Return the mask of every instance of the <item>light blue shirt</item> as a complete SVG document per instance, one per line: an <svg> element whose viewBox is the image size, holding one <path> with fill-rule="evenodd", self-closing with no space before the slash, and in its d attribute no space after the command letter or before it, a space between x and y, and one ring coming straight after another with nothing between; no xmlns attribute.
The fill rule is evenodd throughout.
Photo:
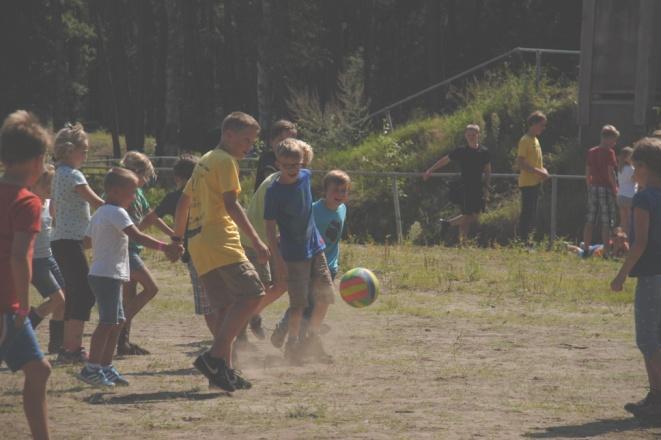
<svg viewBox="0 0 661 440"><path fill-rule="evenodd" d="M346 217L346 207L343 203L334 211L327 208L323 199L313 203L313 212L315 223L326 245L324 252L326 257L329 269L333 275L337 274L339 267L339 245Z"/></svg>

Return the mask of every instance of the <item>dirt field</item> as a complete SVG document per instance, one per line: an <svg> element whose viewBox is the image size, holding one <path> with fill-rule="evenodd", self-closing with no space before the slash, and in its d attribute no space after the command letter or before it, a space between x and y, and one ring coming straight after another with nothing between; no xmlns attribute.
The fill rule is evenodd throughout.
<svg viewBox="0 0 661 440"><path fill-rule="evenodd" d="M118 359L116 364L132 383L130 387L106 392L92 388L75 379L76 367L54 367L48 398L53 439L124 439L207 438L284 439L437 439L588 438L636 439L661 437L661 428L642 425L621 409L624 403L641 398L647 391L642 361L633 341L630 281L625 292L615 296L606 289L618 263L582 260L556 253L495 250L345 246L344 268L359 265L375 268L383 282L381 298L367 310L352 309L340 301L330 311L327 348L336 358L335 365L284 366L281 353L265 341L254 341L257 349L242 353L241 369L254 385L253 389L228 395L208 390L206 380L192 368L192 361L211 341L201 320L193 317L191 293L185 270L148 256L163 290L135 322L133 339L153 352L150 356ZM20 404L21 376L0 370L0 418L2 439L27 438L27 429ZM287 305L283 299L264 314L268 328ZM39 327L40 341L45 342L47 324Z"/></svg>

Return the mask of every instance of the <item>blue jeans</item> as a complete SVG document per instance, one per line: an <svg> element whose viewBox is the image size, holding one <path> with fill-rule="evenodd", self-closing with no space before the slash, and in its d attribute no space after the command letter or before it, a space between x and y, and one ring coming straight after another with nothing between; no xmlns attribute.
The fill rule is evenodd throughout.
<svg viewBox="0 0 661 440"><path fill-rule="evenodd" d="M22 368L28 363L34 360L41 360L44 356L37 341L30 319L26 317L23 326L17 330L14 324L17 315L8 311L7 313L0 313L0 363L4 360L12 372L16 372Z"/></svg>

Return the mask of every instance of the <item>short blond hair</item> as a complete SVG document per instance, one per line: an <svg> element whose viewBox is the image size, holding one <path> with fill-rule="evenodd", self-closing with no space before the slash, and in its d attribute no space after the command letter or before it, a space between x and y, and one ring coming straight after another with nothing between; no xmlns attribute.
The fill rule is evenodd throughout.
<svg viewBox="0 0 661 440"><path fill-rule="evenodd" d="M299 140L299 144L303 151L303 157L302 161L306 167L311 163L314 157L314 153L313 148L307 143Z"/></svg>
<svg viewBox="0 0 661 440"><path fill-rule="evenodd" d="M226 116L222 122L221 131L223 134L227 131L232 131L236 132L248 128L252 128L260 131L260 126L256 119L250 115L243 112L238 112L233 112Z"/></svg>
<svg viewBox="0 0 661 440"><path fill-rule="evenodd" d="M330 185L346 185L350 187L351 183L351 179L349 175L343 170L336 169L330 171L325 175L323 179L323 183L324 191L326 191Z"/></svg>
<svg viewBox="0 0 661 440"><path fill-rule="evenodd" d="M601 137L604 138L618 138L620 137L620 133L616 128L615 126L611 125L604 125L601 130Z"/></svg>
<svg viewBox="0 0 661 440"><path fill-rule="evenodd" d="M147 155L138 151L130 151L125 154L120 163L121 166L132 171L137 175L142 175L146 181L156 177L156 173L152 163Z"/></svg>
<svg viewBox="0 0 661 440"><path fill-rule="evenodd" d="M137 175L131 170L126 168L114 167L108 171L104 179L104 190L107 195L112 189L117 188L124 187L130 184L137 185L139 180Z"/></svg>
<svg viewBox="0 0 661 440"><path fill-rule="evenodd" d="M465 127L465 131L463 132L466 132L470 130L477 132L479 134L481 131L480 126L476 124L469 124Z"/></svg>
<svg viewBox="0 0 661 440"><path fill-rule="evenodd" d="M302 145L306 145L311 151L311 147L304 142L293 138L287 138L279 143L276 148L275 154L277 159L284 158L298 158L305 159L305 149L307 148Z"/></svg>
<svg viewBox="0 0 661 440"><path fill-rule="evenodd" d="M85 147L88 140L88 136L81 123L66 123L62 129L58 131L55 137L54 154L54 158L56 162L62 161L66 160L71 153L76 150Z"/></svg>
<svg viewBox="0 0 661 440"><path fill-rule="evenodd" d="M13 164L25 162L44 155L52 145L52 139L51 135L40 123L37 117L33 114L24 110L18 110L8 116L4 121L0 130L0 160L6 164Z"/></svg>

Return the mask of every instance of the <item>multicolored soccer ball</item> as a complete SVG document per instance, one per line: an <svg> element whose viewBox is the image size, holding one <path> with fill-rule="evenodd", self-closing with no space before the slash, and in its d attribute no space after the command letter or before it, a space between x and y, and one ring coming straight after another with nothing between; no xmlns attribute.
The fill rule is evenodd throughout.
<svg viewBox="0 0 661 440"><path fill-rule="evenodd" d="M354 268L345 273L342 278L340 284L340 295L345 302L353 307L360 308L368 306L376 300L380 289L378 280L374 274L368 269L364 268Z"/></svg>

